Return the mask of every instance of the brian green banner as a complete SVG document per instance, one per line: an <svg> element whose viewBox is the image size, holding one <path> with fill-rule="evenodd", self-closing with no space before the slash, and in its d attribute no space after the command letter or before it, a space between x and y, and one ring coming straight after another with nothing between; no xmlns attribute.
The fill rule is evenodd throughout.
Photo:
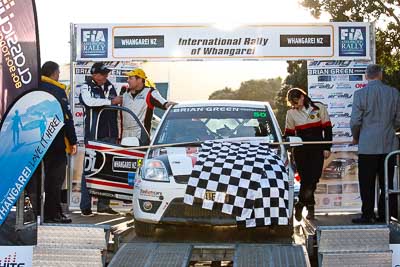
<svg viewBox="0 0 400 267"><path fill-rule="evenodd" d="M213 60L230 59L253 60L291 60L306 59L321 60L344 59L370 59L370 23L324 23L322 24L295 24L243 25L228 29L212 25L201 25L197 24L139 25L102 24L98 25L84 24L75 25L77 29L76 34L76 60L102 60L106 61L121 60L173 61L178 60Z"/></svg>
<svg viewBox="0 0 400 267"><path fill-rule="evenodd" d="M0 125L0 138L1 142L0 151L0 165L1 175L0 198L0 225L4 222L8 214L22 192L49 147L64 124L64 118L61 105L53 95L43 91L35 90L22 94L8 109Z"/></svg>

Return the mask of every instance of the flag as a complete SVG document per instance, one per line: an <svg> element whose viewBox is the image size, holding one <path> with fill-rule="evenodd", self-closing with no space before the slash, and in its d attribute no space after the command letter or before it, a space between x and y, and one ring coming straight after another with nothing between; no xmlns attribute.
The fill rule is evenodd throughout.
<svg viewBox="0 0 400 267"><path fill-rule="evenodd" d="M183 202L192 206L197 198L202 204L202 209L217 210L230 215L235 215L238 225L248 227L264 226L273 224L286 226L289 222L289 189L288 176L284 164L276 154L268 148L268 144L256 144L245 142L238 143L234 142L207 141L202 144L202 149L189 179Z"/></svg>

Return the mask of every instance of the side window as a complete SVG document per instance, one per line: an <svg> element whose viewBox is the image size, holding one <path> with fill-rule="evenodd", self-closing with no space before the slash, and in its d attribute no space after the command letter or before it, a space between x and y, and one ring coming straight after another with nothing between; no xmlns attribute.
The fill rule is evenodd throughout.
<svg viewBox="0 0 400 267"><path fill-rule="evenodd" d="M95 131L94 136L95 141L103 142L111 144L118 144L119 133L118 130L118 111L112 109L104 108L99 111L97 118L96 124L94 130Z"/></svg>
<svg viewBox="0 0 400 267"><path fill-rule="evenodd" d="M118 123L119 135L122 141L122 138L131 137L136 137L139 139L141 138L142 130L140 126L130 113L126 111L122 110L118 111Z"/></svg>
<svg viewBox="0 0 400 267"><path fill-rule="evenodd" d="M143 125L136 120L133 114L121 108L114 107L116 108L105 108L100 111L98 117L96 124L95 133L95 141L103 142L114 145L120 145L122 140L125 138L136 137L138 140L140 145L147 145L149 142L149 138L147 133L144 129Z"/></svg>

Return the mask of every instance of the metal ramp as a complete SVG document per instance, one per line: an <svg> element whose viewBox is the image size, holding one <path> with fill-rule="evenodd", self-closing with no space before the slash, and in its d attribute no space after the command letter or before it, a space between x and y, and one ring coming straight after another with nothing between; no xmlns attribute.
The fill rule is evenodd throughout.
<svg viewBox="0 0 400 267"><path fill-rule="evenodd" d="M47 224L38 226L38 240L33 252L33 266L104 266L105 262L105 257L102 256L106 248L106 244L107 234L104 227L89 225L70 225Z"/></svg>
<svg viewBox="0 0 400 267"><path fill-rule="evenodd" d="M179 267L188 266L191 254L192 244L176 243L124 243L118 251L109 264L110 267L122 267L126 266L133 267L148 267L155 266L153 267L164 266Z"/></svg>
<svg viewBox="0 0 400 267"><path fill-rule="evenodd" d="M303 246L299 245L260 244L239 244L236 248L234 258L234 267L265 266L277 267L281 266L296 267L310 266L306 250Z"/></svg>
<svg viewBox="0 0 400 267"><path fill-rule="evenodd" d="M169 266L183 267L188 266L191 261L233 261L233 266L238 267L279 266L307 267L310 266L307 253L302 245L258 244L222 244L177 243L143 243L126 243L120 248L109 264L110 267L130 266L134 267Z"/></svg>
<svg viewBox="0 0 400 267"><path fill-rule="evenodd" d="M318 258L319 266L392 266L392 253L389 247L389 239L390 231L388 226L384 225L368 225L360 226L322 226L317 228Z"/></svg>

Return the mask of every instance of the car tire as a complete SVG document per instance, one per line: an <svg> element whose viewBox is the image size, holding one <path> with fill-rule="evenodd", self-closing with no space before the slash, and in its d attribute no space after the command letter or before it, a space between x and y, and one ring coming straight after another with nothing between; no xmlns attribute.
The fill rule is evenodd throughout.
<svg viewBox="0 0 400 267"><path fill-rule="evenodd" d="M156 228L154 224L147 223L143 222L136 221L134 222L136 235L140 237L151 237L155 234Z"/></svg>

